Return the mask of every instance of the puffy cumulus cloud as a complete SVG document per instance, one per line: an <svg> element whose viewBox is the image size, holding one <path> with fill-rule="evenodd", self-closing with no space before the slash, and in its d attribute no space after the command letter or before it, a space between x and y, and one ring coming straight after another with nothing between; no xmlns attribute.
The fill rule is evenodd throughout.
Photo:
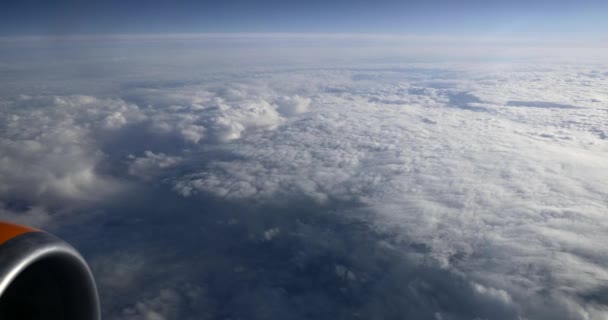
<svg viewBox="0 0 608 320"><path fill-rule="evenodd" d="M40 136L25 140L3 140L0 146L4 155L2 161L1 171L4 178L0 187L0 192L8 196L24 196L34 199L44 197L54 198L85 199L94 198L93 192L102 194L112 189L112 182L95 174L95 168L101 155L87 146L79 131L67 129L52 133L46 133Z"/></svg>
<svg viewBox="0 0 608 320"><path fill-rule="evenodd" d="M281 95L273 90L257 83L232 83L224 87L219 87L215 84L187 85L179 88L159 89L134 89L130 97L140 103L149 105L154 114L150 116L153 123L153 129L162 132L175 131L182 135L185 140L196 143L206 138L218 142L228 141L240 138L244 132L274 129L287 118L305 112L312 99L301 97L297 95Z"/></svg>
<svg viewBox="0 0 608 320"><path fill-rule="evenodd" d="M235 105L228 104L220 100L217 105L217 111L214 115L210 117L210 127L213 131L214 137L221 141L236 139L241 137L243 131L250 129L272 129L276 127L282 119L275 106L264 100L259 100L250 101L242 101Z"/></svg>
<svg viewBox="0 0 608 320"><path fill-rule="evenodd" d="M305 98L297 95L292 97L282 97L278 98L276 102L278 106L278 110L280 113L288 116L302 113L306 111L311 102L311 98Z"/></svg>
<svg viewBox="0 0 608 320"><path fill-rule="evenodd" d="M5 206L15 214L19 212L27 216L36 208L61 206L63 201L74 202L97 200L114 193L122 188L115 179L99 173L98 167L104 160L104 155L95 144L95 138L90 134L95 130L112 130L121 124L116 121L116 114L123 118L131 116L132 107L118 100L99 100L93 97L81 96L40 98L39 99L23 96L13 101L3 101L0 107L4 116L0 120L0 177L0 200L13 205Z"/></svg>
<svg viewBox="0 0 608 320"><path fill-rule="evenodd" d="M285 120L274 100L279 95L270 91L258 92L247 85L235 85L234 88L188 87L168 92L160 92L139 98L125 94L126 98L101 98L84 95L40 96L22 95L0 101L3 116L0 120L0 159L0 200L9 203L24 201L32 208L59 210L73 203L102 199L119 192L124 186L125 174L148 181L159 175L160 171L176 165L181 159L179 155L174 155L199 144L221 142L240 138L246 132L273 129ZM42 216L26 208L14 210L4 205L3 217L12 219L12 215L29 215L37 225L43 222ZM308 98L281 96L282 101L299 112L310 102ZM143 154L140 158L132 154ZM154 104L144 99L152 99Z"/></svg>
<svg viewBox="0 0 608 320"><path fill-rule="evenodd" d="M133 155L128 156L131 161L128 170L129 174L146 180L150 179L159 174L159 171L173 167L179 164L182 158L177 156L169 156L163 153L156 154L151 151L145 151L143 157L137 157Z"/></svg>
<svg viewBox="0 0 608 320"><path fill-rule="evenodd" d="M236 199L244 198L274 200L275 198L290 201L285 196L294 196L303 195L315 198L320 202L328 200L330 196L348 199L352 195L348 191L350 187L358 188L357 182L351 184L347 181L353 179L364 156L364 151L351 149L343 150L343 141L334 139L340 129L333 126L332 120L324 117L315 123L308 118L280 128L269 135L256 136L252 139L245 139L237 143L235 155L238 160L214 161L206 170L181 177L175 182L175 189L186 197L197 192L209 192L221 197ZM374 181L375 176L367 177L367 173L362 173L364 180ZM323 139L318 141L310 140L317 136ZM339 118L346 117L345 115L335 115ZM375 144L371 143L369 147L373 148ZM362 130L361 135L368 135Z"/></svg>

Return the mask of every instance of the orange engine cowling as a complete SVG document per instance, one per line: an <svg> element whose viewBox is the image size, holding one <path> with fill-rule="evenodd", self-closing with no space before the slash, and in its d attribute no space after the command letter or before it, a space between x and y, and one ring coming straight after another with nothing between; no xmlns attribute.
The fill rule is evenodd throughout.
<svg viewBox="0 0 608 320"><path fill-rule="evenodd" d="M37 319L62 320L100 320L99 302L95 283L91 272L85 261L75 249L55 236L42 231L10 223L0 222L0 319L8 319L31 320Z"/></svg>

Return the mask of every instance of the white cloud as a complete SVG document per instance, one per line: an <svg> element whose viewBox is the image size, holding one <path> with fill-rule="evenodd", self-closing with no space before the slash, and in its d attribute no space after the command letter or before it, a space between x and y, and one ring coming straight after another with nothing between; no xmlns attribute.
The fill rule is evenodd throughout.
<svg viewBox="0 0 608 320"><path fill-rule="evenodd" d="M188 125L183 128L182 128L180 132L184 139L193 143L197 143L203 139L205 135L206 130L205 127L198 125Z"/></svg>
<svg viewBox="0 0 608 320"><path fill-rule="evenodd" d="M473 286L474 290L480 294L489 296L490 297L497 300L501 301L501 303L509 304L512 302L510 296L506 291L498 289L490 288L488 288L482 285L474 283Z"/></svg>
<svg viewBox="0 0 608 320"><path fill-rule="evenodd" d="M1 119L0 158L0 200L15 197L29 201L33 206L43 209L65 201L73 202L105 199L112 194L118 193L124 186L123 178L109 173L103 173L105 169L116 172L116 168L108 168L108 163L118 163L132 153L144 153L143 157L130 159L126 173L147 180L157 175L160 170L176 165L181 158L177 155L168 154L201 143L221 142L240 138L246 132L273 129L286 119L277 112L278 106L270 102L275 94L271 92L261 93L245 85L222 89L214 93L211 87L184 88L182 92L157 92L156 104L142 107L119 98L99 98L85 95L41 96L22 95L16 98L2 101L2 112L8 116ZM296 96L280 98L287 103L292 103L295 111L302 110L311 100ZM160 152L154 153L148 150L139 150L140 146L159 147ZM167 142L164 148L159 142L163 139ZM175 139L180 140L183 145L176 144ZM38 218L35 223L43 223Z"/></svg>
<svg viewBox="0 0 608 320"><path fill-rule="evenodd" d="M292 97L281 97L275 101L278 106L278 111L284 115L289 116L302 113L306 111L311 102L311 98L305 98L297 95Z"/></svg>
<svg viewBox="0 0 608 320"><path fill-rule="evenodd" d="M404 240L424 243L432 249L428 256L442 267L460 270L496 289L488 289L483 285L476 286L477 292L511 304L510 290L518 294L513 303L525 305L526 299L540 299L524 291L523 287L543 288L542 273L550 274L556 297L561 296L574 314L594 312L594 307L576 302L578 294L600 286L606 276L606 252L595 244L608 241L602 230L608 227L605 183L608 179L606 140L599 132L606 132L608 120L605 106L573 96L548 100L547 85L526 85L536 81L534 76L515 73L502 75L510 85L498 87L481 79L437 85L433 83L392 84L384 82L341 83L333 84L349 88L339 93L319 93L309 114L264 134L253 135L222 146L235 155L234 159L206 162L203 169L175 179L174 189L185 196L201 193L232 199L266 203L285 203L304 197L323 203L330 201L356 201L375 214L374 224L382 230L404 235ZM568 91L595 91L595 96L603 94L602 82L596 82L590 89L588 80L569 84ZM513 107L506 102L517 99L546 102ZM551 70L537 76L558 77L557 71ZM543 92L543 97L535 96L535 92ZM532 311L524 307L522 315ZM525 271L531 265L538 269ZM545 257L548 251L554 258Z"/></svg>
<svg viewBox="0 0 608 320"><path fill-rule="evenodd" d="M151 130L156 132L167 133L175 132L185 140L195 144L207 139L218 142L232 140L240 138L244 132L274 129L287 118L304 112L312 100L297 95L289 96L279 96L272 90L254 83L233 83L225 87L217 88L216 84L193 85L176 88L148 90L139 90L135 92L135 96L150 107L145 110L152 124Z"/></svg>
<svg viewBox="0 0 608 320"><path fill-rule="evenodd" d="M4 108L3 112L12 116L2 119L3 134L0 138L0 152L2 156L0 163L0 174L3 178L0 184L0 195L7 197L14 197L37 201L43 199L50 201L65 199L82 200L92 200L113 193L119 186L113 179L98 174L96 168L103 159L103 155L97 147L91 134L97 118L101 124L105 122L104 110L98 110L98 103L107 103L109 109L125 109L129 107L114 101L99 101L92 97L76 96L75 97L35 100L16 101L16 106ZM36 107L36 104L46 104L42 107Z"/></svg>
<svg viewBox="0 0 608 320"><path fill-rule="evenodd" d="M56 222L53 216L62 216L70 210L79 211L78 207L106 201L128 188L121 178L104 174L102 168L107 158L99 144L99 136L114 132L130 122L142 121L144 117L136 106L117 99L100 99L90 96L79 95L67 96L37 97L23 95L13 100L3 100L0 106L1 112L8 116L0 118L0 201L5 203L1 218L42 227L47 227Z"/></svg>
<svg viewBox="0 0 608 320"><path fill-rule="evenodd" d="M178 165L182 158L177 156L169 156L163 153L156 154L151 151L145 151L143 157L136 157L132 155L128 156L131 161L128 170L129 174L147 180L160 174L158 172Z"/></svg>

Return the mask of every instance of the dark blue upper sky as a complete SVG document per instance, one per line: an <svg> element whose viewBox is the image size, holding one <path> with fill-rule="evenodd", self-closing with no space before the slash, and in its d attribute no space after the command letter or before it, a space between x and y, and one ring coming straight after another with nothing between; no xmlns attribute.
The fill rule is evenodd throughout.
<svg viewBox="0 0 608 320"><path fill-rule="evenodd" d="M98 1L76 0L5 0L0 3L0 35L80 34L95 33L188 33L211 32L342 32L444 34L517 33L573 33L602 34L608 32L608 0L571 1L517 0L506 1L480 0L374 0L308 0L304 1L274 0L225 0L217 1L199 0L112 0Z"/></svg>

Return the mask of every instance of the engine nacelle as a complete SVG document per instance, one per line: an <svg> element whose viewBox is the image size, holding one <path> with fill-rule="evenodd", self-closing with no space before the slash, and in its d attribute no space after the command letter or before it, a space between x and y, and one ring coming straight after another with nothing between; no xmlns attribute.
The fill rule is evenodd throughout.
<svg viewBox="0 0 608 320"><path fill-rule="evenodd" d="M95 282L90 269L80 254L72 247L55 236L42 231L9 223L0 222L0 319L15 320L32 320L36 319L63 320L100 320L99 302Z"/></svg>

